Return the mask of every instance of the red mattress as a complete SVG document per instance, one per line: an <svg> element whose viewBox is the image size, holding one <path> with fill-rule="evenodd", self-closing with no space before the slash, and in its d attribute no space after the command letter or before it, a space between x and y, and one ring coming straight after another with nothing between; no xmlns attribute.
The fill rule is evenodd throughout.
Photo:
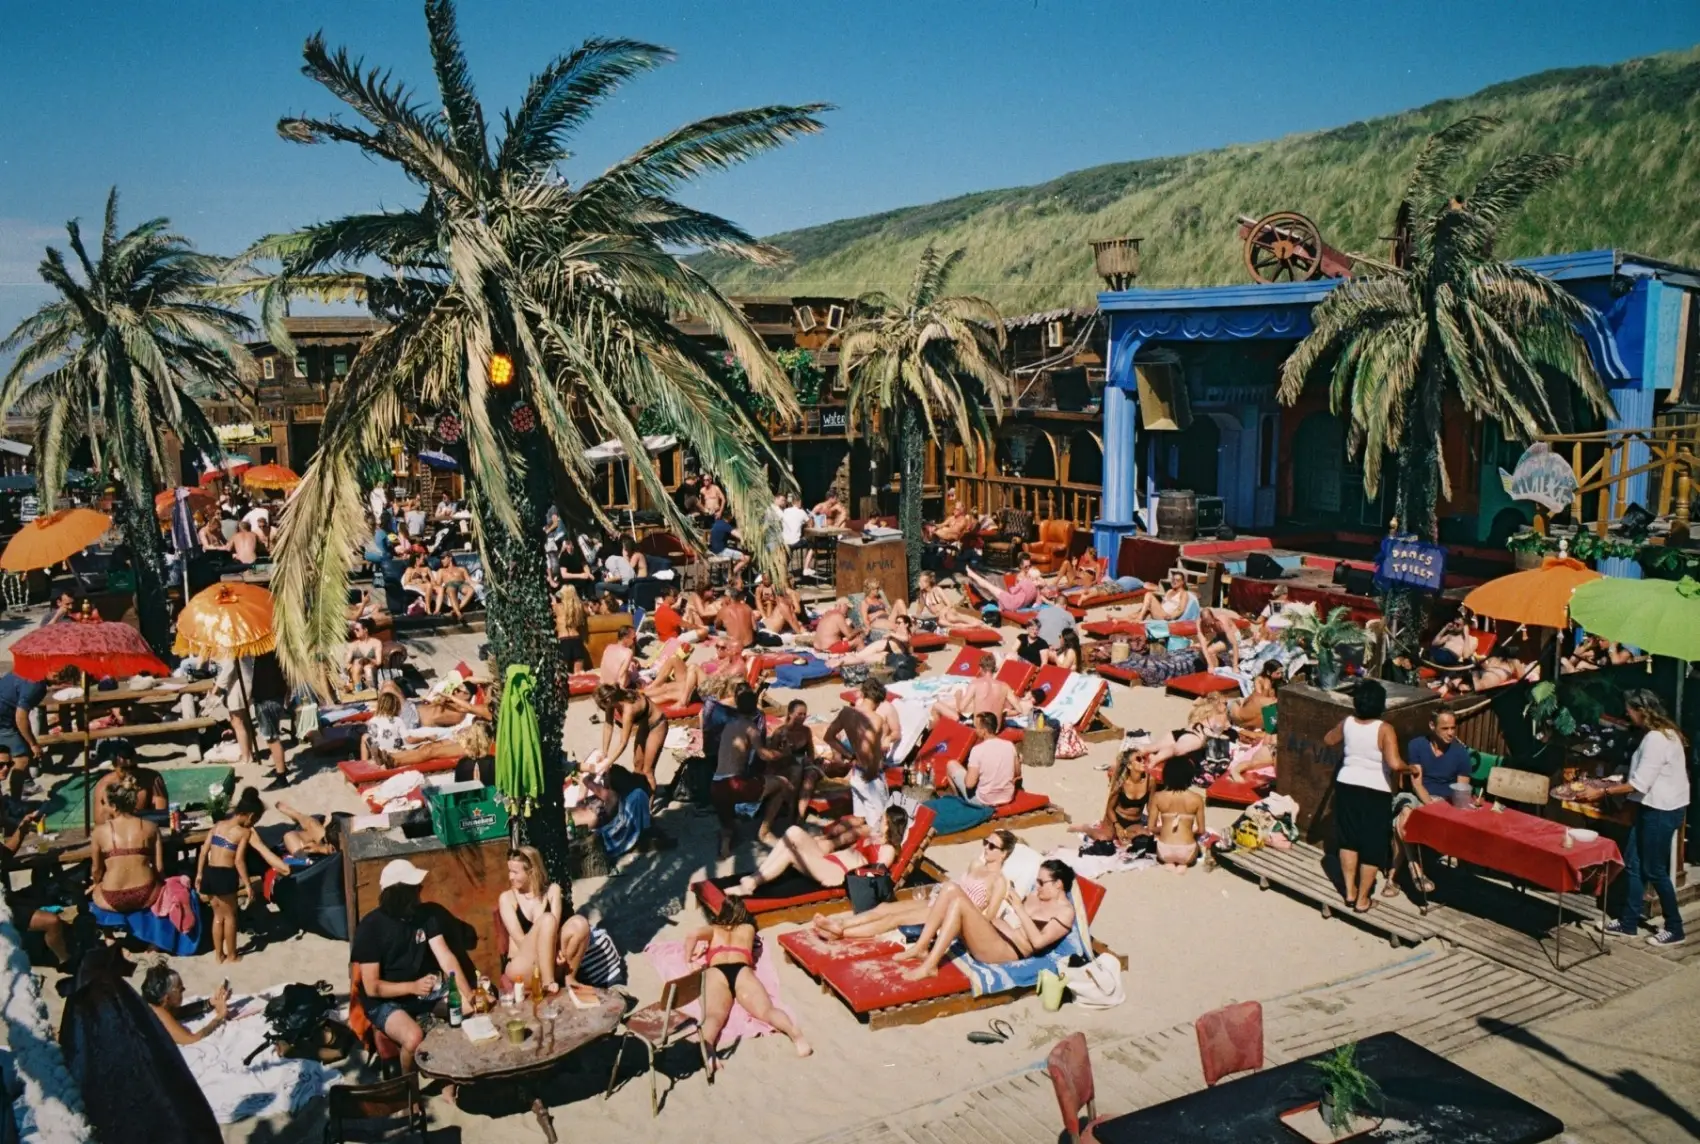
<svg viewBox="0 0 1700 1144"><path fill-rule="evenodd" d="M943 674L968 678L978 675L978 663L981 655L985 654L983 649L971 646L964 646L959 651Z"/></svg>
<svg viewBox="0 0 1700 1144"><path fill-rule="evenodd" d="M1100 665L1095 669L1100 676L1136 686L1140 684L1139 677L1134 670L1106 663Z"/></svg>
<svg viewBox="0 0 1700 1144"><path fill-rule="evenodd" d="M1115 605L1140 598L1145 594L1145 588L1137 590L1100 595L1084 600L1077 595L1072 594L1075 590L1064 594L1070 596L1072 603L1083 610L1099 607Z"/></svg>
<svg viewBox="0 0 1700 1144"><path fill-rule="evenodd" d="M670 720L679 720L695 718L701 714L703 707L701 701L681 706L669 706L661 708L662 714Z"/></svg>
<svg viewBox="0 0 1700 1144"><path fill-rule="evenodd" d="M1239 691L1241 686L1235 681L1209 672L1199 672L1173 678L1166 682L1165 686L1167 693L1195 697L1200 697L1212 694Z"/></svg>
<svg viewBox="0 0 1700 1144"><path fill-rule="evenodd" d="M948 638L946 634L939 632L917 631L912 636L910 640L911 650L916 653L926 653L943 649L948 645Z"/></svg>
<svg viewBox="0 0 1700 1144"><path fill-rule="evenodd" d="M1024 790L1018 790L1012 801L994 809L993 820L1005 819L1045 808L1051 806L1051 800L1045 794Z"/></svg>
<svg viewBox="0 0 1700 1144"><path fill-rule="evenodd" d="M949 637L971 646L980 647L996 646L1002 643L1002 636L998 630L984 626L960 627L950 629Z"/></svg>
<svg viewBox="0 0 1700 1144"><path fill-rule="evenodd" d="M1070 674L1069 670L1058 665L1050 665L1039 670L1033 680L1030 696L1035 706L1042 706L1050 701L1067 681ZM1107 686L1099 683L1097 696L1089 705L1084 714L1075 724L1077 730L1084 731L1090 727L1107 692Z"/></svg>
<svg viewBox="0 0 1700 1144"><path fill-rule="evenodd" d="M569 696L582 696L592 694L600 683L600 676L596 673L575 673L569 677Z"/></svg>
<svg viewBox="0 0 1700 1144"><path fill-rule="evenodd" d="M412 771L422 774L436 773L455 770L458 759L435 759L419 763L387 769L375 761L355 759L338 762L338 768L347 782L358 787L378 783L402 771Z"/></svg>
<svg viewBox="0 0 1700 1144"><path fill-rule="evenodd" d="M1006 684L1016 696L1020 696L1026 692L1038 671L1036 667L1027 661L1018 657L1011 657L1004 662L996 674L996 678Z"/></svg>
<svg viewBox="0 0 1700 1144"><path fill-rule="evenodd" d="M947 767L950 762L963 762L975 743L974 731L965 724L940 717L935 723L930 734L918 749L917 762L926 764L930 769L934 786L941 788L948 784Z"/></svg>

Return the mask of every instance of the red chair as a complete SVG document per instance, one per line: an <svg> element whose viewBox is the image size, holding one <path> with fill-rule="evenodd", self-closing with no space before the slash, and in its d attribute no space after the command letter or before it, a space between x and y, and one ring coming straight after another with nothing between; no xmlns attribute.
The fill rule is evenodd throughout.
<svg viewBox="0 0 1700 1144"><path fill-rule="evenodd" d="M1062 1116L1064 1132L1070 1144L1094 1144L1093 1126L1097 1123L1093 1077L1087 1042L1083 1033L1076 1032L1055 1045L1048 1055L1046 1068L1056 1094ZM1087 1120L1082 1124L1080 1112L1085 1108Z"/></svg>
<svg viewBox="0 0 1700 1144"><path fill-rule="evenodd" d="M1260 1002L1251 1001L1227 1006L1207 1013L1196 1019L1195 1026L1203 1075L1207 1086L1214 1086L1223 1077L1236 1072L1260 1070L1264 1062L1263 1016Z"/></svg>
<svg viewBox="0 0 1700 1144"><path fill-rule="evenodd" d="M365 1013L360 997L358 966L351 965L351 983L348 1026L361 1042L370 1060L376 1060L376 1070L381 1078L399 1074L400 1062L400 1046L369 1020Z"/></svg>

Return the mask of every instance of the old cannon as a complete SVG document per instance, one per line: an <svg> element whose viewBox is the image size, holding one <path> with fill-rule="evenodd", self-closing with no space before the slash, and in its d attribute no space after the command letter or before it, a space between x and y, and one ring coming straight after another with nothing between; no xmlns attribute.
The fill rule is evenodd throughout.
<svg viewBox="0 0 1700 1144"><path fill-rule="evenodd" d="M1238 219L1238 233L1243 243L1244 264L1257 282L1303 281L1351 276L1358 262L1378 270L1396 270L1409 264L1412 230L1402 207L1390 238L1390 261L1385 263L1366 255L1339 251L1325 242L1316 223L1303 213L1280 211L1256 219L1242 214Z"/></svg>

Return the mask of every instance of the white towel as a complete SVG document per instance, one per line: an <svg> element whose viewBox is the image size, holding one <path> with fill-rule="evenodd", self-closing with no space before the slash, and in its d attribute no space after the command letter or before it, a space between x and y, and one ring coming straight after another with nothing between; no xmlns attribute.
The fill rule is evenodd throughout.
<svg viewBox="0 0 1700 1144"><path fill-rule="evenodd" d="M1092 676L1071 672L1066 682L1058 689L1058 693L1043 707L1047 716L1060 724L1075 726L1086 713L1105 685L1102 679Z"/></svg>
<svg viewBox="0 0 1700 1144"><path fill-rule="evenodd" d="M266 996L248 998L245 1012L193 1045L182 1046L183 1056L204 1092L219 1123L230 1124L256 1117L299 1112L322 1096L341 1077L337 1070L314 1061L280 1058L274 1049L263 1050L247 1068L241 1062L263 1042L269 1027L263 1015Z"/></svg>

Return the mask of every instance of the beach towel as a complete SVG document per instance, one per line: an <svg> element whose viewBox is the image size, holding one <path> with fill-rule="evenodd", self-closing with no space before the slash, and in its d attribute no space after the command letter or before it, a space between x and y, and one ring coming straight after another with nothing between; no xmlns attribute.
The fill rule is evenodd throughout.
<svg viewBox="0 0 1700 1144"><path fill-rule="evenodd" d="M890 754L889 761L900 764L910 756L927 731L930 714L930 704L906 699L893 703L898 713L901 731L899 742Z"/></svg>
<svg viewBox="0 0 1700 1144"><path fill-rule="evenodd" d="M794 689L802 688L810 682L828 677L834 673L834 669L824 662L810 655L801 655L795 658L805 660L801 665L792 660L775 668L775 682L778 687Z"/></svg>
<svg viewBox="0 0 1700 1144"><path fill-rule="evenodd" d="M888 685L887 692L892 698L921 704L929 708L945 695L953 693L971 682L966 678L944 675L930 675Z"/></svg>
<svg viewBox="0 0 1700 1144"><path fill-rule="evenodd" d="M946 795L929 799L924 805L932 809L936 815L934 829L937 836L944 836L972 829L991 819L994 813L994 808L970 803L955 795Z"/></svg>
<svg viewBox="0 0 1700 1144"><path fill-rule="evenodd" d="M543 791L543 761L538 718L532 700L535 680L530 668L522 664L514 664L506 671L497 723L495 785L502 796L524 808L533 806Z"/></svg>
<svg viewBox="0 0 1700 1144"><path fill-rule="evenodd" d="M338 1070L315 1061L282 1058L272 1049L261 1051L247 1067L241 1062L262 1043L270 1027L263 1014L267 997L282 989L278 987L264 995L244 999L240 1014L196 1043L181 1047L182 1055L206 1097L219 1124L231 1124L261 1116L300 1113L323 1096L341 1078ZM210 1016L190 1024L191 1032L210 1020Z"/></svg>
<svg viewBox="0 0 1700 1144"><path fill-rule="evenodd" d="M181 933L188 933L196 927L197 919L191 904L193 899L187 877L179 875L165 879L151 909L154 915L167 921Z"/></svg>
<svg viewBox="0 0 1700 1144"><path fill-rule="evenodd" d="M169 955L183 957L192 956L199 951L202 926L203 908L198 898L190 895L189 906L195 918L190 931L181 931L168 920L155 915L149 907L121 915L90 903L90 911L97 924L104 927L125 927L138 940Z"/></svg>
<svg viewBox="0 0 1700 1144"><path fill-rule="evenodd" d="M646 948L645 953L658 979L663 983L683 976L694 966L686 958L683 943L671 941L655 941ZM756 977L766 991L774 1006L796 1021L796 1014L781 998L776 964L772 951L774 942L757 941L758 956L755 967ZM773 1028L750 1015L735 1001L720 1039L720 1046L726 1046L739 1038L765 1035L774 1032ZM684 1007L681 1012L700 1021L702 1012L700 1000Z"/></svg>
<svg viewBox="0 0 1700 1144"><path fill-rule="evenodd" d="M1093 701L1104 686L1102 679L1072 671L1067 680L1059 689L1057 694L1043 708L1047 717L1065 726L1074 726L1090 709Z"/></svg>

